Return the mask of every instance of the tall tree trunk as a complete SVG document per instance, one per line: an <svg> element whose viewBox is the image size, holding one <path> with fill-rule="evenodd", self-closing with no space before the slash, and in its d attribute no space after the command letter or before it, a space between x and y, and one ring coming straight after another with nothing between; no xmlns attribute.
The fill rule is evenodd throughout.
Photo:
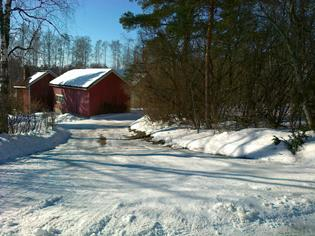
<svg viewBox="0 0 315 236"><path fill-rule="evenodd" d="M209 84L211 80L213 80L214 75L213 72L213 66L211 54L212 40L213 27L214 19L215 7L216 1L214 0L210 0L210 5L208 11L208 17L207 36L207 40L205 54L205 95L204 93L205 98L204 109L205 109L204 114L205 123L207 128L211 128L211 119L209 115Z"/></svg>
<svg viewBox="0 0 315 236"><path fill-rule="evenodd" d="M10 108L9 95L9 86L8 63L8 59L9 61L8 54L9 43L10 23L10 19L12 0L7 0L3 10L3 1L1 0L0 3L1 4L0 9L0 31L1 35L0 62L0 132L7 132L8 129L7 122L8 113Z"/></svg>
<svg viewBox="0 0 315 236"><path fill-rule="evenodd" d="M309 104L305 103L303 105L303 111L305 115L306 119L308 125L311 130L315 131L315 115L314 106L313 104L313 109L309 108L311 107Z"/></svg>

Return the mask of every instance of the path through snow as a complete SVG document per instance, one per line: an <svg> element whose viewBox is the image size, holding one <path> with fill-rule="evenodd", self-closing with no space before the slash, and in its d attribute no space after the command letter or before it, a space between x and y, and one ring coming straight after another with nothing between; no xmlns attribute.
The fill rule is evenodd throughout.
<svg viewBox="0 0 315 236"><path fill-rule="evenodd" d="M166 147L151 144L141 140L130 140L125 137L128 133L128 126L135 118L133 114L101 116L88 120L81 120L61 125L71 132L72 136L67 143L59 146L53 150L33 155L17 162L0 165L0 235L176 235L266 235L266 231L271 235L315 235L315 163L298 162L293 165L284 165L255 160L223 159L205 154L194 153L183 150L173 150ZM100 134L107 137L107 145L100 145L98 138Z"/></svg>

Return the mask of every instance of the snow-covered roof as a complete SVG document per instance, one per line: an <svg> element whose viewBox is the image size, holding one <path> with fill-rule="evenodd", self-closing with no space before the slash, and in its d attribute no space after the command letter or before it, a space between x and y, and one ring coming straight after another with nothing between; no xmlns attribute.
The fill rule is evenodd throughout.
<svg viewBox="0 0 315 236"><path fill-rule="evenodd" d="M103 68L99 69L99 68L95 69L90 68L88 69L74 69L67 72L56 78L49 83L52 85L63 86L67 86L81 88L88 88L100 79L112 72L115 72L110 68Z"/></svg>
<svg viewBox="0 0 315 236"><path fill-rule="evenodd" d="M56 77L56 75L52 72L48 70L48 71L37 72L33 75L29 77L26 79L21 79L16 82L14 86L16 88L24 88L28 87L32 85L45 76L45 75L50 74Z"/></svg>
<svg viewBox="0 0 315 236"><path fill-rule="evenodd" d="M47 71L43 71L45 72L38 72L33 75L30 77L29 76L28 83L29 85L33 84L35 82L39 79L41 79L39 78L43 76L43 75L47 73Z"/></svg>

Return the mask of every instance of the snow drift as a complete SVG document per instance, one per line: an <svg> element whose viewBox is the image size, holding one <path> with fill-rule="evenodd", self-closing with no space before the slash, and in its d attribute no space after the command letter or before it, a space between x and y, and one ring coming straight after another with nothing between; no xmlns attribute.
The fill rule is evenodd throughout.
<svg viewBox="0 0 315 236"><path fill-rule="evenodd" d="M19 157L26 156L38 152L45 151L51 149L60 144L65 143L68 139L71 133L61 128L57 128L43 135L38 136L34 135L18 135L0 134L0 164L5 163L3 162L11 161Z"/></svg>
<svg viewBox="0 0 315 236"><path fill-rule="evenodd" d="M283 143L277 146L272 143L273 136L287 138L290 132L264 128L251 128L234 131L219 132L215 130L200 130L199 134L197 130L187 127L175 126L177 125L168 126L159 122L151 122L148 117L145 116L134 122L130 127L132 130L144 132L148 135L152 135L153 141L164 141L166 146L167 145L174 147L186 148L190 150L195 151L224 156L254 159L259 159L287 163L293 163L302 158L315 158L315 134L311 132L306 133L309 137L308 141L297 155L293 155L286 147Z"/></svg>

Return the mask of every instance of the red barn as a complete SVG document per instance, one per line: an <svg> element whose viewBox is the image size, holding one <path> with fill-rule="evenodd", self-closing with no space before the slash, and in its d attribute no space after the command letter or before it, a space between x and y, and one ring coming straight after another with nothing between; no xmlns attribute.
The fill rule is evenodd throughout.
<svg viewBox="0 0 315 236"><path fill-rule="evenodd" d="M83 116L91 116L99 114L114 112L124 112L128 110L129 106L129 100L130 100L128 91L129 87L114 70L106 68L107 69L77 69L71 70L65 73L51 81L50 84L53 88L55 98L54 107L54 111L63 113L67 112L77 114Z"/></svg>
<svg viewBox="0 0 315 236"><path fill-rule="evenodd" d="M52 88L49 86L49 82L57 76L53 72L49 71L45 71L43 72L38 72L31 76L22 80L18 80L15 86L13 86L15 90L15 95L19 104L21 104L23 112L33 112L45 110L52 111L53 109L53 102L54 97Z"/></svg>

